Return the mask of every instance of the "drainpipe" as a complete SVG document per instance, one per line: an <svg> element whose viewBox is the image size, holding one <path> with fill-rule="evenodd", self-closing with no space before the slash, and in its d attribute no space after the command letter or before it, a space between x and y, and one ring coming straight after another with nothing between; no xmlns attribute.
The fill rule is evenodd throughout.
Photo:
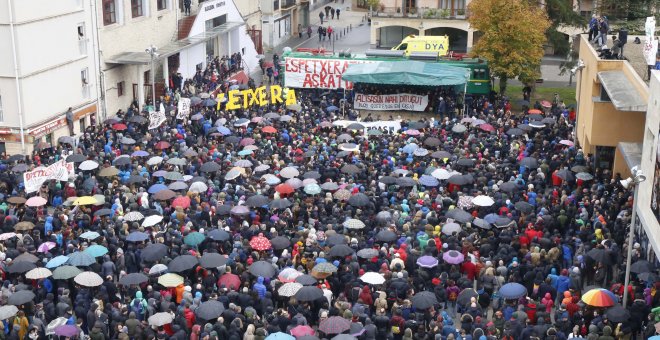
<svg viewBox="0 0 660 340"><path fill-rule="evenodd" d="M10 25L12 47L12 51L14 62L14 67L16 90L17 101L19 121L20 134L21 142L21 149L23 154L26 154L25 141L24 129L23 120L23 112L22 101L21 88L19 78L19 70L17 54L17 50L15 36L15 32L13 12L13 7L12 0L8 0L7 4L8 4L9 21Z"/></svg>
<svg viewBox="0 0 660 340"><path fill-rule="evenodd" d="M100 64L100 56L99 33L97 11L95 0L90 0L90 19L94 29L92 31L92 40L94 63L95 68L99 72L94 72L95 76L96 84L95 88L96 92L97 108L100 112L99 121L104 121L106 117L105 102L105 94L104 90L105 88L102 84L101 78L103 73Z"/></svg>

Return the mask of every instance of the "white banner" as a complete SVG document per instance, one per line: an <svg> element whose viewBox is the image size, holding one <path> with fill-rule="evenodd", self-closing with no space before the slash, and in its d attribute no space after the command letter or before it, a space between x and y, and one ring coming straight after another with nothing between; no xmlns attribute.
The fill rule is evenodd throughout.
<svg viewBox="0 0 660 340"><path fill-rule="evenodd" d="M381 61L369 60L341 59L325 59L303 58L297 58L285 57L285 87L300 88L312 88L335 89L341 88L352 89L354 84L342 80L341 77L350 64L376 63Z"/></svg>
<svg viewBox="0 0 660 340"><path fill-rule="evenodd" d="M68 163L63 160L61 160L47 167L40 167L32 171L23 173L24 184L26 193L37 192L45 181L53 179L61 181L68 181L71 174L75 174L74 163Z"/></svg>
<svg viewBox="0 0 660 340"><path fill-rule="evenodd" d="M149 112L150 123L148 129L154 129L159 127L162 123L166 121L166 116L164 107L162 103L161 102L160 109L160 110L156 112Z"/></svg>
<svg viewBox="0 0 660 340"><path fill-rule="evenodd" d="M188 117L191 111L191 99L189 98L182 98L178 101L177 114L176 119L184 119Z"/></svg>
<svg viewBox="0 0 660 340"><path fill-rule="evenodd" d="M643 48L643 54L646 61L647 65L655 65L656 61L656 56L658 48L658 42L654 36L655 28L656 24L655 17L647 17L645 24L645 40Z"/></svg>
<svg viewBox="0 0 660 340"><path fill-rule="evenodd" d="M389 134L396 133L401 130L401 120L389 121L379 121L367 122L361 121L339 120L335 120L332 124L336 126L340 126L345 128L351 124L356 123L360 124L365 126L365 133L369 130L373 129L377 129Z"/></svg>
<svg viewBox="0 0 660 340"><path fill-rule="evenodd" d="M400 94L378 95L360 94L356 94L354 100L354 109L375 110L396 110L419 111L424 111L428 105L428 96L425 96L413 94L402 93Z"/></svg>

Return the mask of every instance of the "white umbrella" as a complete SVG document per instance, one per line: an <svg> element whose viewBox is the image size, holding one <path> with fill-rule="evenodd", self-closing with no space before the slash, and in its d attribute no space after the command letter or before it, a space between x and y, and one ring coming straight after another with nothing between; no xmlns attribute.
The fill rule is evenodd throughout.
<svg viewBox="0 0 660 340"><path fill-rule="evenodd" d="M254 168L254 171L257 172L262 172L267 170L270 169L270 166L265 164L261 164Z"/></svg>
<svg viewBox="0 0 660 340"><path fill-rule="evenodd" d="M0 308L0 320L5 320L12 317L17 314L18 310L17 306L11 305L5 305L1 307Z"/></svg>
<svg viewBox="0 0 660 340"><path fill-rule="evenodd" d="M29 271L24 276L28 279L32 279L36 280L41 279L52 276L52 272L49 269L41 267L37 267Z"/></svg>
<svg viewBox="0 0 660 340"><path fill-rule="evenodd" d="M303 286L302 284L295 282L288 282L290 283L286 283L279 288L278 292L280 296L290 297L295 295Z"/></svg>
<svg viewBox="0 0 660 340"><path fill-rule="evenodd" d="M198 193L206 192L208 190L208 186L205 183L201 182L195 182L191 184L189 188L189 192Z"/></svg>
<svg viewBox="0 0 660 340"><path fill-rule="evenodd" d="M361 229L365 227L366 226L365 223L360 220L356 219L347 219L343 224L344 227L348 229Z"/></svg>
<svg viewBox="0 0 660 340"><path fill-rule="evenodd" d="M441 169L437 169L432 172L431 175L432 176L440 180L445 180L451 177L451 173L445 169L439 168Z"/></svg>
<svg viewBox="0 0 660 340"><path fill-rule="evenodd" d="M300 175L299 171L296 168L292 167L285 167L280 171L279 175L284 178L292 178L296 177Z"/></svg>
<svg viewBox="0 0 660 340"><path fill-rule="evenodd" d="M170 323L173 321L173 317L170 313L166 312L161 312L153 315L148 318L148 321L149 325L159 327Z"/></svg>
<svg viewBox="0 0 660 340"><path fill-rule="evenodd" d="M163 216L157 215L154 215L146 217L142 223L142 226L146 227L150 227L155 225L163 220Z"/></svg>
<svg viewBox="0 0 660 340"><path fill-rule="evenodd" d="M75 282L83 286L90 287L95 287L99 286L103 284L103 280L99 274L93 272L87 271L88 272L83 272L77 275L74 279Z"/></svg>
<svg viewBox="0 0 660 340"><path fill-rule="evenodd" d="M162 163L163 159L163 157L157 156L153 156L155 157L151 157L147 162L148 165L156 165Z"/></svg>
<svg viewBox="0 0 660 340"><path fill-rule="evenodd" d="M237 178L241 175L241 171L237 169L231 169L230 172L229 170L225 176L226 181L227 180L232 180Z"/></svg>
<svg viewBox="0 0 660 340"><path fill-rule="evenodd" d="M142 220L144 217L145 216L141 213L137 211L131 211L126 214L123 219L130 222Z"/></svg>
<svg viewBox="0 0 660 340"><path fill-rule="evenodd" d="M495 203L493 199L491 197L483 195L478 195L480 196L477 196L472 199L472 203L475 205L484 207L491 206Z"/></svg>
<svg viewBox="0 0 660 340"><path fill-rule="evenodd" d="M166 265L162 264L157 264L150 268L149 273L151 275L155 274L159 274L167 271L168 269L168 267Z"/></svg>
<svg viewBox="0 0 660 340"><path fill-rule="evenodd" d="M80 164L78 168L81 170L86 171L93 170L97 168L98 168L99 164L96 162L92 160L86 160Z"/></svg>
<svg viewBox="0 0 660 340"><path fill-rule="evenodd" d="M382 284L386 281L382 274L375 272L367 272L360 277L360 280L364 282L369 284L378 285Z"/></svg>
<svg viewBox="0 0 660 340"><path fill-rule="evenodd" d="M55 334L55 329L60 326L65 325L68 321L68 319L63 317L58 317L49 323L47 326L45 333L46 336Z"/></svg>

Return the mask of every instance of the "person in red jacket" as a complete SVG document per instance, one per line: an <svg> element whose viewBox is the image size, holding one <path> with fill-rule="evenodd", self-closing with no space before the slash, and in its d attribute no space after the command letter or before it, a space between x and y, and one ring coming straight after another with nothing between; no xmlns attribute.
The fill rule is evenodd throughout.
<svg viewBox="0 0 660 340"><path fill-rule="evenodd" d="M194 312L188 307L190 307L189 304L186 304L184 310L184 318L186 319L186 323L188 330L192 329L193 326L195 322L195 317Z"/></svg>
<svg viewBox="0 0 660 340"><path fill-rule="evenodd" d="M470 257L466 257L466 258L464 262L461 266L461 273L465 274L467 276L468 280L469 280L473 281L476 274L476 267L474 263L470 260Z"/></svg>

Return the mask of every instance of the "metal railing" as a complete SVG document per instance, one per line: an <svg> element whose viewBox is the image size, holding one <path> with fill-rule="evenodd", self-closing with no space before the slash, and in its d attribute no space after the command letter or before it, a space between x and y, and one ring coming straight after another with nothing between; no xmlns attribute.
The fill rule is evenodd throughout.
<svg viewBox="0 0 660 340"><path fill-rule="evenodd" d="M390 7L379 7L381 8L374 9L373 16L380 17L403 17L410 18L433 19L466 19L467 17L465 9L445 9L423 8L412 8Z"/></svg>

